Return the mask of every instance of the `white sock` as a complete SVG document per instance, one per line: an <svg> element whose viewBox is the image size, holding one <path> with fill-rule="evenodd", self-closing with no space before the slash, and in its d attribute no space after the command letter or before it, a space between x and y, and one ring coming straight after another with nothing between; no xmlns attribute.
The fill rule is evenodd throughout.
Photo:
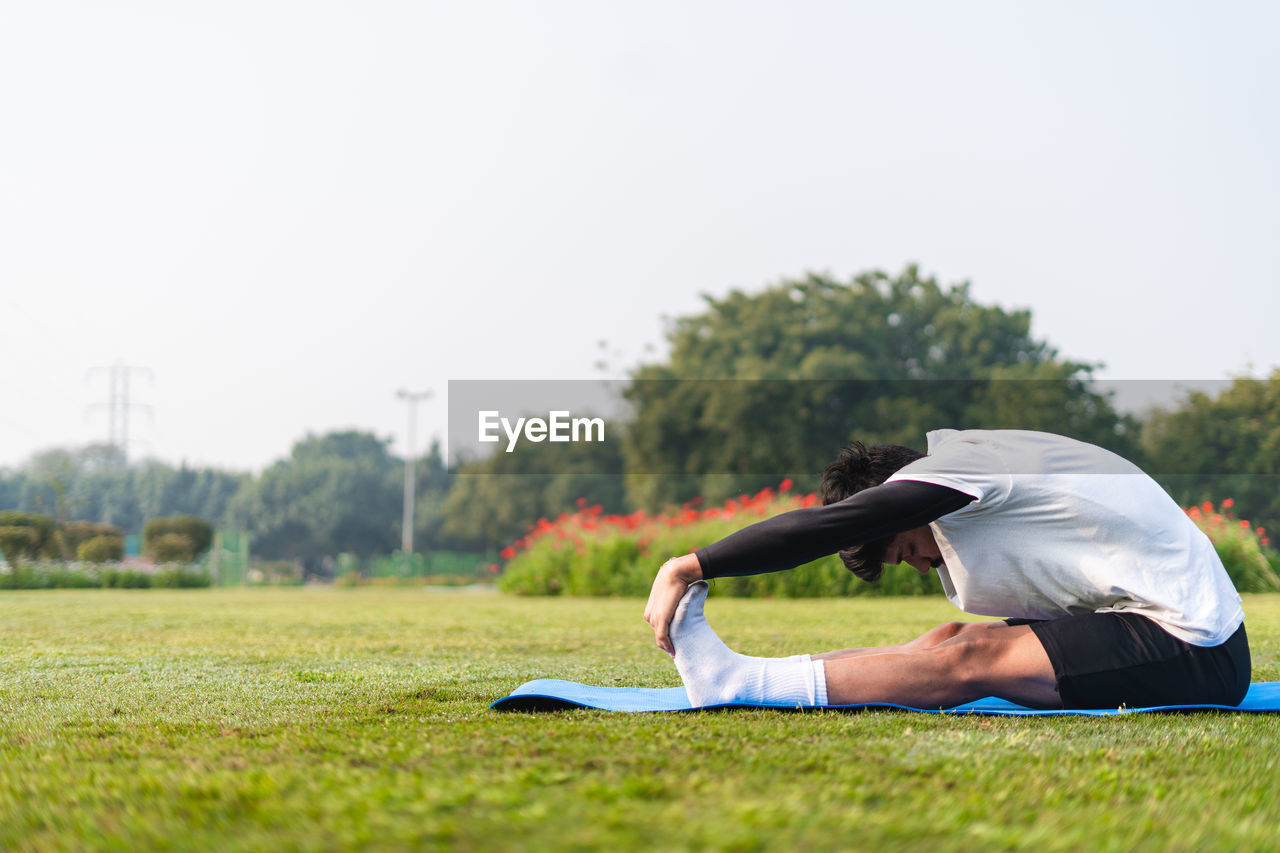
<svg viewBox="0 0 1280 853"><path fill-rule="evenodd" d="M709 586L704 580L691 585L678 607L670 629L675 651L675 662L692 705L700 707L738 702L808 706L827 704L825 672L823 661L814 661L808 654L784 658L750 657L734 652L721 641L706 621L703 611Z"/></svg>

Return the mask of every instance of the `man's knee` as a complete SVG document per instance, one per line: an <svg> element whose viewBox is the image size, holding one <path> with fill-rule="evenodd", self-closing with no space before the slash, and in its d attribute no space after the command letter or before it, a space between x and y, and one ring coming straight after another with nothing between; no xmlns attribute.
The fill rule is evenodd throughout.
<svg viewBox="0 0 1280 853"><path fill-rule="evenodd" d="M1012 638L1003 623L952 623L958 626L952 638L934 649L942 655L941 663L945 668L948 680L955 684L973 687L986 687L1003 675Z"/></svg>
<svg viewBox="0 0 1280 853"><path fill-rule="evenodd" d="M962 686L977 698L986 695L999 695L1019 701L1030 701L1048 707L1057 701L1056 680L1051 663L1036 635L1027 626L1009 626L1003 623L982 623L991 630L965 630L947 643L935 648L945 656L941 662L951 683Z"/></svg>
<svg viewBox="0 0 1280 853"><path fill-rule="evenodd" d="M943 624L932 629L919 639L927 641L921 645L931 646L952 640L956 637L981 627L985 623L970 623L957 621Z"/></svg>
<svg viewBox="0 0 1280 853"><path fill-rule="evenodd" d="M950 640L931 649L938 657L938 664L943 670L943 674L949 682L959 685L975 685L981 678L981 663L986 645L975 633L959 627Z"/></svg>

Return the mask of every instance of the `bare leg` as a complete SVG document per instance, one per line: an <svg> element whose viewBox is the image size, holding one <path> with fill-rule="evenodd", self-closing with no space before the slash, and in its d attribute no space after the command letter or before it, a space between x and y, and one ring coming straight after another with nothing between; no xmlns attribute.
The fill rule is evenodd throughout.
<svg viewBox="0 0 1280 853"><path fill-rule="evenodd" d="M995 696L1035 707L1061 707L1053 668L1040 642L1029 626L1012 626L995 621L982 628L958 630L954 636L935 645L882 653L829 658L824 661L828 701L832 704L883 702L923 708L949 707L989 696Z"/></svg>
<svg viewBox="0 0 1280 853"><path fill-rule="evenodd" d="M827 661L859 656L903 652L936 646L964 632L982 630L997 626L1004 626L1004 622L991 622L971 623L953 622L937 626L914 639L904 643L886 646L853 648L833 651L821 654L814 654L812 659Z"/></svg>

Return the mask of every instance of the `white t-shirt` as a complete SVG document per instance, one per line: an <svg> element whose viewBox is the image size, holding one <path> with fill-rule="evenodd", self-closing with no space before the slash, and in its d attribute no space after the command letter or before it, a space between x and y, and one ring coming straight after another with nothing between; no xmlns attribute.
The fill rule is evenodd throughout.
<svg viewBox="0 0 1280 853"><path fill-rule="evenodd" d="M1161 487L1133 464L1102 448L1053 434L1012 430L939 430L928 433L928 455L906 466L888 479L930 482L972 495L976 501L930 524L946 565L937 569L948 599L964 611L983 615L1045 619L1094 612L1137 612L1156 621L1169 633L1195 646L1214 646L1226 641L1244 620L1240 599L1211 543Z"/></svg>

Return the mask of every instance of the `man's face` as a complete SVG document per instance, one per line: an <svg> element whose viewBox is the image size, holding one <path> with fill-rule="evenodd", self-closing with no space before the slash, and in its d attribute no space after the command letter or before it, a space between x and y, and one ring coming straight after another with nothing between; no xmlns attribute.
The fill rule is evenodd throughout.
<svg viewBox="0 0 1280 853"><path fill-rule="evenodd" d="M923 575L927 575L930 569L940 567L943 563L942 556L931 530L927 525L896 534L885 550L883 561L885 565L893 565L904 562L911 566Z"/></svg>

